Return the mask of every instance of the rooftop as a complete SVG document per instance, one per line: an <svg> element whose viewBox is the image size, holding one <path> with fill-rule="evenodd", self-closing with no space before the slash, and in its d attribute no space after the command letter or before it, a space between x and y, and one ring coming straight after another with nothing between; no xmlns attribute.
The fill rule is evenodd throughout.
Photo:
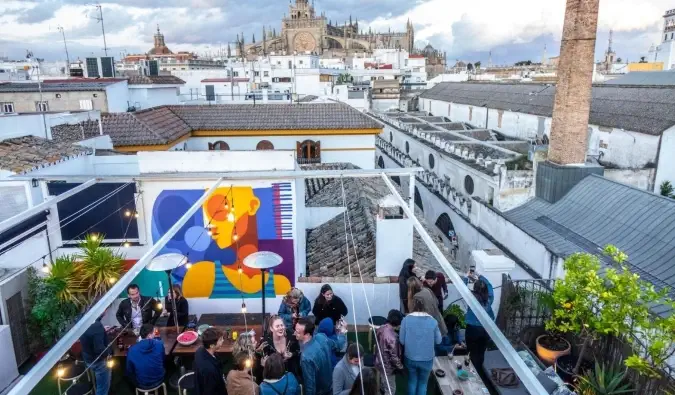
<svg viewBox="0 0 675 395"><path fill-rule="evenodd" d="M671 71L663 71L641 72L634 71L605 82L606 85L644 85L665 86L675 86L675 72Z"/></svg>
<svg viewBox="0 0 675 395"><path fill-rule="evenodd" d="M78 80L71 82L57 81L59 82L43 82L41 88L42 92L53 92L76 91L105 91L107 86L120 82L122 80L114 79L108 80L94 80L88 81L82 80ZM8 83L0 83L0 93L25 92L37 92L41 90L37 83L24 83L10 82Z"/></svg>
<svg viewBox="0 0 675 395"><path fill-rule="evenodd" d="M128 82L129 85L182 85L186 82L177 77L172 75L144 76L136 75L129 77Z"/></svg>
<svg viewBox="0 0 675 395"><path fill-rule="evenodd" d="M72 143L99 136L100 134L100 129L98 120L88 120L75 124L64 124L53 126L51 127L52 139L56 142L68 142Z"/></svg>
<svg viewBox="0 0 675 395"><path fill-rule="evenodd" d="M10 171L19 174L67 160L73 157L89 154L92 152L89 148L78 146L68 142L60 142L33 136L24 136L0 141L0 169Z"/></svg>
<svg viewBox="0 0 675 395"><path fill-rule="evenodd" d="M624 129L652 135L658 135L675 125L675 86L604 85L593 85L590 118L590 124L608 127ZM527 84L468 82L463 83L443 82L424 92L420 97L431 99L502 110L525 113L542 116L551 117L556 86L547 84Z"/></svg>

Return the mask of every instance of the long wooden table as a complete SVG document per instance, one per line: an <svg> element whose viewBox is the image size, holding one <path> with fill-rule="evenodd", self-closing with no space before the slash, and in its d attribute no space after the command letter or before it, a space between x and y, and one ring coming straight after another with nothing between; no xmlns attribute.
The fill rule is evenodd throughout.
<svg viewBox="0 0 675 395"><path fill-rule="evenodd" d="M452 395L454 390L462 390L464 395L488 395L489 391L474 368L471 362L468 368L464 365L465 356L456 356L453 361L447 356L434 357L432 376L435 377L442 394L447 394ZM470 372L470 378L466 381L461 381L457 376L457 368L456 361L462 362L462 368ZM445 373L445 377L438 377L435 373L437 369L442 369Z"/></svg>
<svg viewBox="0 0 675 395"><path fill-rule="evenodd" d="M224 326L215 325L213 327L221 331L224 336L227 329L230 329L231 334L236 331L239 336L246 331L246 329L255 331L255 335L259 342L262 335L262 325L251 325L246 327L242 325ZM190 346L186 346L176 343L175 347L173 350L173 354L181 356L182 355L194 354L202 344L201 336L197 341ZM217 354L232 353L235 341L226 337L222 345L216 351Z"/></svg>
<svg viewBox="0 0 675 395"><path fill-rule="evenodd" d="M160 334L160 338L164 345L165 355L171 354L176 344L177 335L175 327L158 327ZM124 347L123 351L119 349L117 341L113 342L113 355L117 357L127 355L128 349L130 347L137 343L138 338L132 331L128 330L119 337L123 340ZM109 335L109 339L113 339L114 335Z"/></svg>

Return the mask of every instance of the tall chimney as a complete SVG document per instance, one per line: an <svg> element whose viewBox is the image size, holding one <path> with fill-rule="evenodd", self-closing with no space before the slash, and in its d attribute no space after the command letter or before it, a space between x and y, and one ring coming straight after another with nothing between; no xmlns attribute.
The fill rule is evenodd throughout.
<svg viewBox="0 0 675 395"><path fill-rule="evenodd" d="M567 0L558 69L557 73L558 77L552 120L548 159L558 165L584 164L586 159L591 92L598 16L599 0Z"/></svg>

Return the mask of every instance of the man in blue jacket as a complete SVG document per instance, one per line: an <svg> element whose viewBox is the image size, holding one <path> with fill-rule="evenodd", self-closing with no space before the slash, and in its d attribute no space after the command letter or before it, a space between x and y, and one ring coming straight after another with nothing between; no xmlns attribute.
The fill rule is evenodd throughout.
<svg viewBox="0 0 675 395"><path fill-rule="evenodd" d="M112 354L112 350L109 345L105 329L101 322L102 315L88 328L80 338L80 342L82 347L82 356L84 361L94 374L96 384L95 395L107 395L110 387L111 377L111 370L106 367L106 358Z"/></svg>
<svg viewBox="0 0 675 395"><path fill-rule="evenodd" d="M304 395L328 395L332 394L332 372L333 368L331 360L331 355L333 346L330 341L324 334L320 333L314 334L315 328L313 320L306 317L299 320L295 327L295 336L299 343L305 346L301 355L301 367L304 383Z"/></svg>
<svg viewBox="0 0 675 395"><path fill-rule="evenodd" d="M164 346L161 339L156 339L154 335L154 326L151 324L143 324L140 329L140 337L143 339L130 348L127 354L127 362L126 369L127 375L137 389L149 389L154 388L161 384L164 380L165 373L164 364Z"/></svg>

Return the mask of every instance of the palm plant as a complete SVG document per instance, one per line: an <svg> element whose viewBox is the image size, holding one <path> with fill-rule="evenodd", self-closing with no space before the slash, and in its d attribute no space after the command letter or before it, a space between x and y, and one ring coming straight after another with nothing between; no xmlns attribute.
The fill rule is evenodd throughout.
<svg viewBox="0 0 675 395"><path fill-rule="evenodd" d="M104 235L92 234L88 234L79 246L81 251L76 257L81 265L81 279L88 287L86 291L87 297L91 300L107 292L121 274L123 269L123 256L115 252L110 248L101 246L101 242L104 238Z"/></svg>
<svg viewBox="0 0 675 395"><path fill-rule="evenodd" d="M576 390L579 395L608 395L629 394L637 392L626 382L627 371L615 365L606 366L596 361L594 370L588 372L586 375L578 377L578 382L576 386Z"/></svg>
<svg viewBox="0 0 675 395"><path fill-rule="evenodd" d="M69 302L78 305L82 305L84 301L81 295L87 291L87 286L83 283L81 271L82 266L76 262L74 257L69 255L66 255L56 258L51 267L49 274L46 279L48 282L52 283L55 287L58 299L62 302Z"/></svg>

